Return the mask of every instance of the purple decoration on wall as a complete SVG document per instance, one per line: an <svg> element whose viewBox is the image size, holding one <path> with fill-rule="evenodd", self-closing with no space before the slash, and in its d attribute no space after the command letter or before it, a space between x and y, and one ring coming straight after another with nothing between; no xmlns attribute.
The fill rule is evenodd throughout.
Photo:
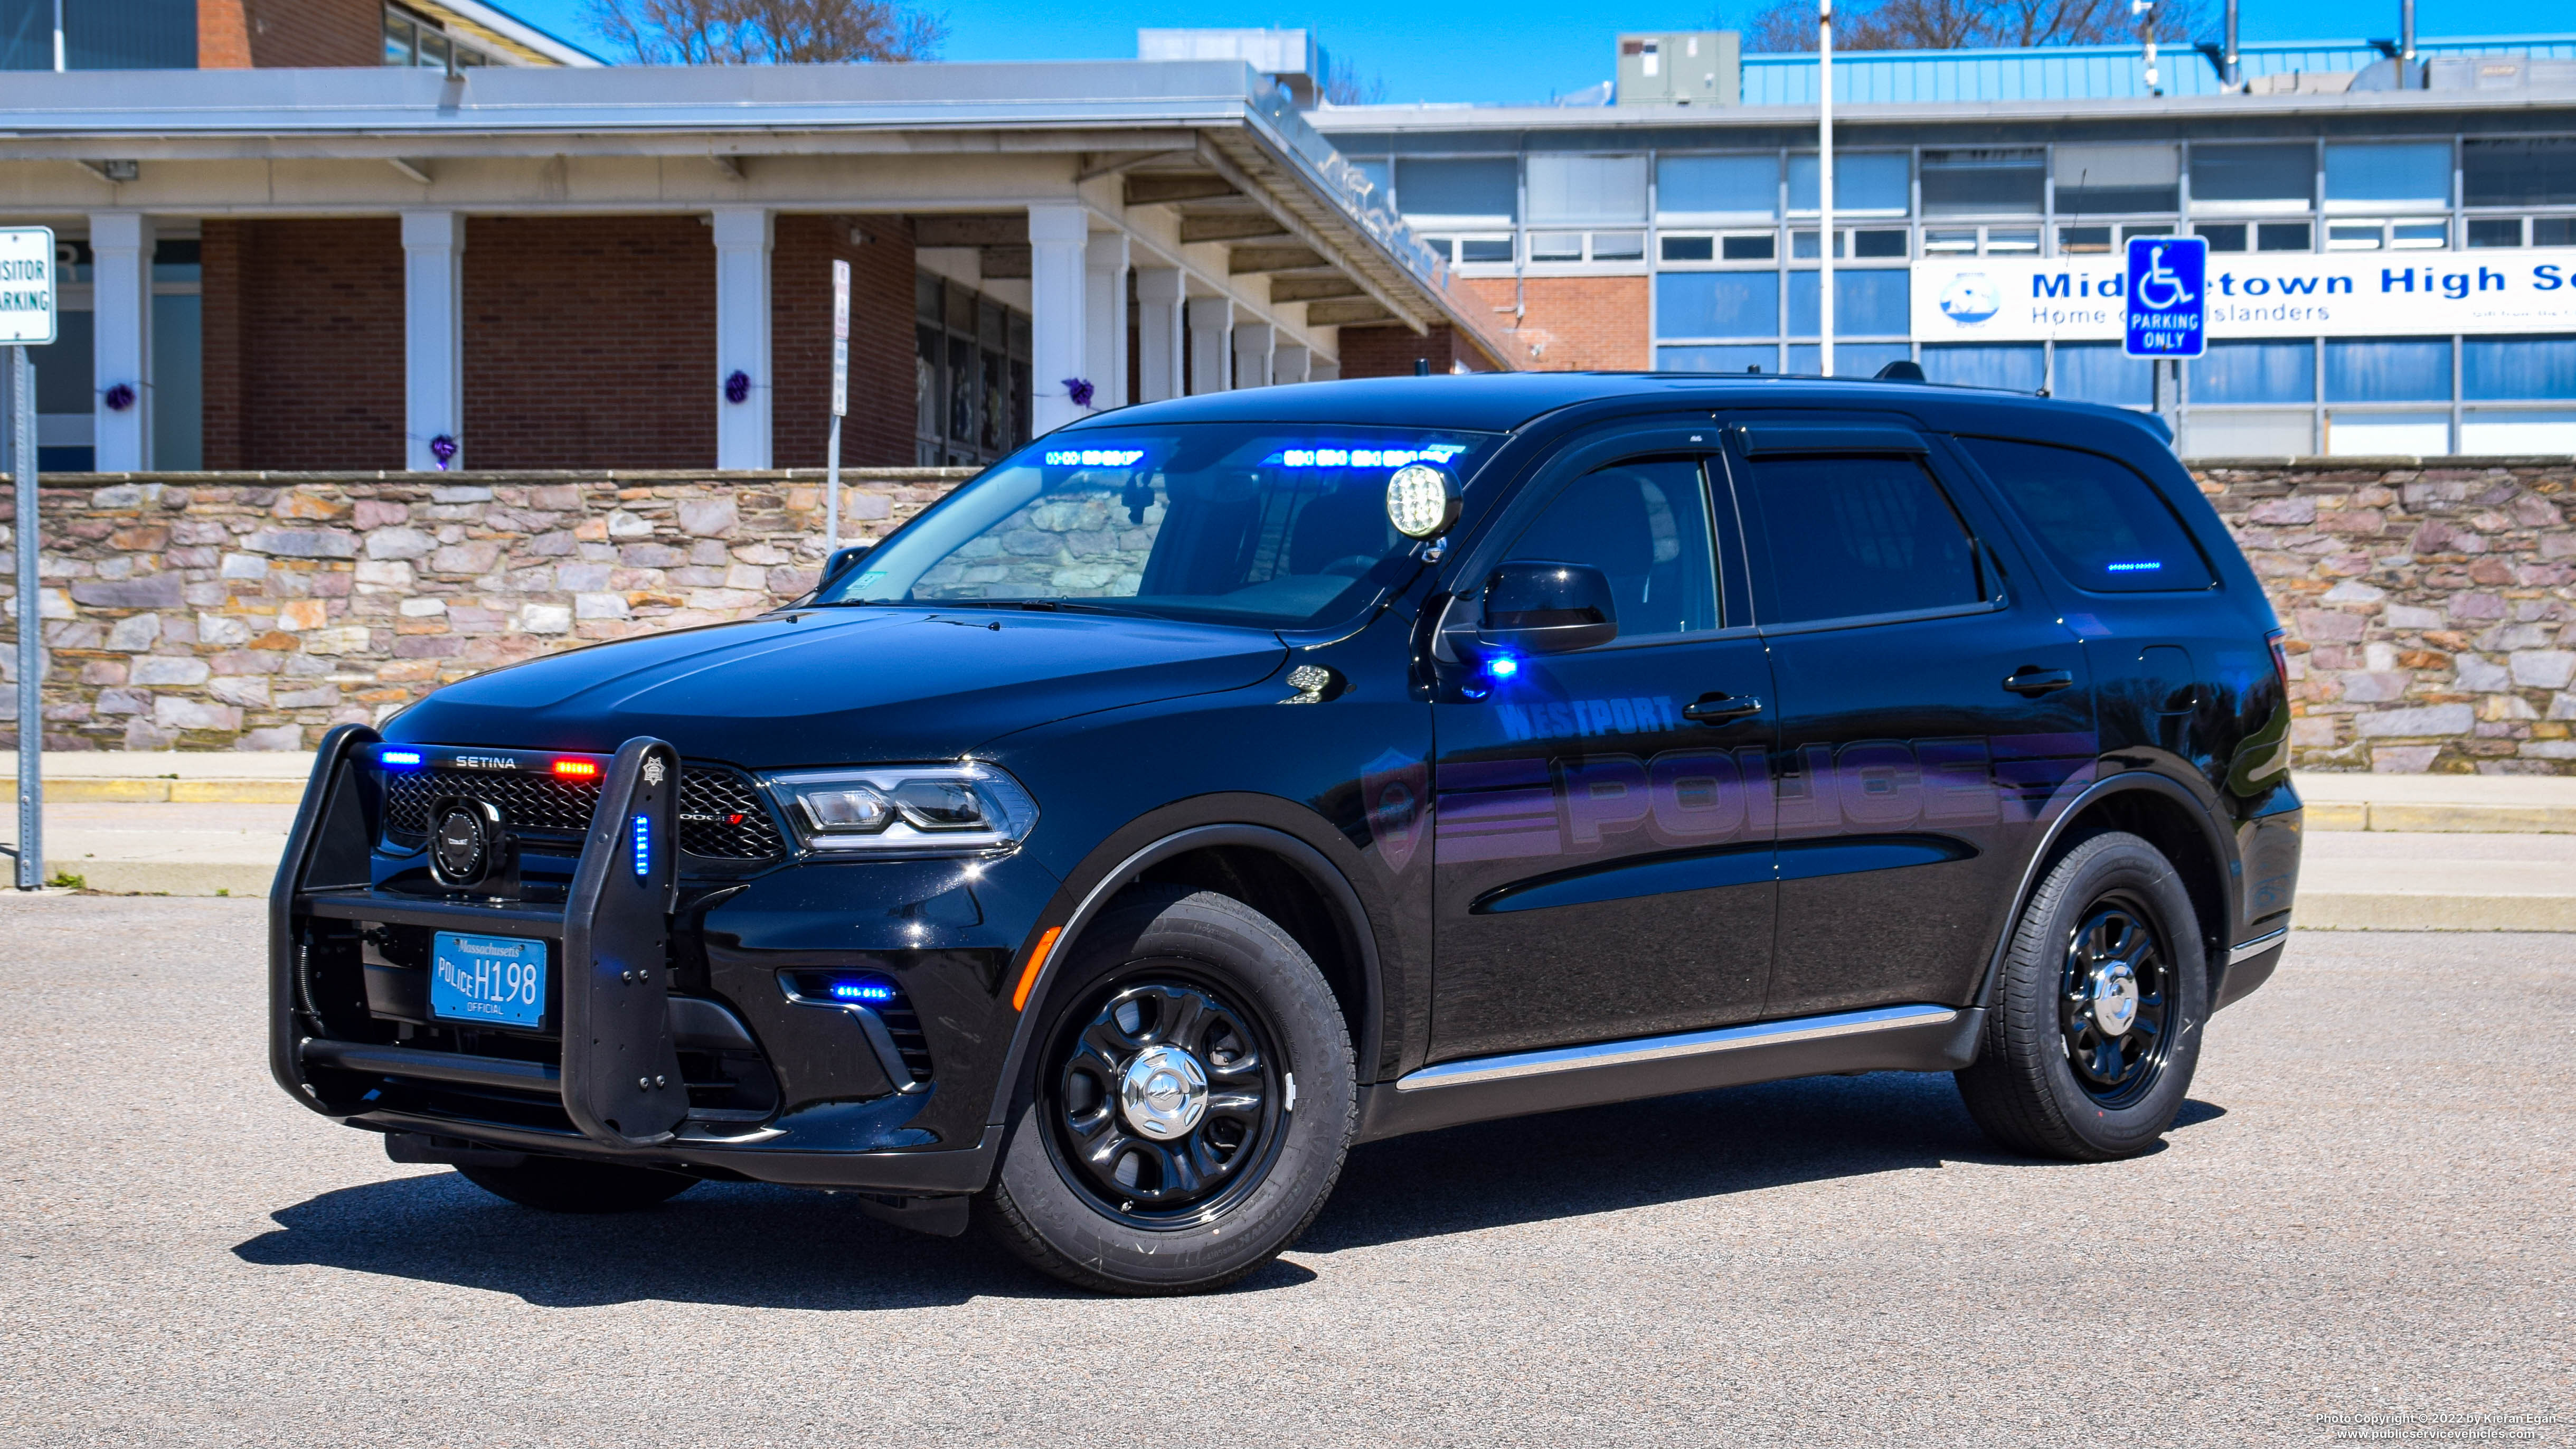
<svg viewBox="0 0 2576 1449"><path fill-rule="evenodd" d="M137 400L137 392L131 384L119 383L110 386L104 393L103 401L111 412L123 412L133 407Z"/></svg>
<svg viewBox="0 0 2576 1449"><path fill-rule="evenodd" d="M737 370L729 374L724 383L724 395L728 403L740 404L746 401L751 389L751 380L745 371Z"/></svg>
<svg viewBox="0 0 2576 1449"><path fill-rule="evenodd" d="M1069 378L1062 380L1070 398L1077 406L1088 409L1092 406L1095 390L1094 384L1082 378Z"/></svg>
<svg viewBox="0 0 2576 1449"><path fill-rule="evenodd" d="M429 439L428 448L441 471L446 470L459 451L459 445L451 435L441 434Z"/></svg>

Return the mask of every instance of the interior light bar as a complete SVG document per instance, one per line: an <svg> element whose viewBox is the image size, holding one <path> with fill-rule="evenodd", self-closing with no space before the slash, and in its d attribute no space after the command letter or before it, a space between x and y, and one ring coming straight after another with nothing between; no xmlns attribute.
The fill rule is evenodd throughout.
<svg viewBox="0 0 2576 1449"><path fill-rule="evenodd" d="M1123 467L1135 465L1146 455L1143 449L1086 449L1082 450L1054 450L1043 454L1043 462L1049 466L1076 466Z"/></svg>
<svg viewBox="0 0 2576 1449"><path fill-rule="evenodd" d="M1412 449L1290 448L1277 455L1276 465L1289 468L1310 467L1400 467L1419 462L1444 463L1467 449L1462 445L1434 444Z"/></svg>

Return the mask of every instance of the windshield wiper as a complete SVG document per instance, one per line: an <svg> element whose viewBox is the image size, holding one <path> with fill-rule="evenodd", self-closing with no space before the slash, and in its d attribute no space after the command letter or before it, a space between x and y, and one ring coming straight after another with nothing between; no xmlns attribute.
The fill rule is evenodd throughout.
<svg viewBox="0 0 2576 1449"><path fill-rule="evenodd" d="M1136 611L1069 599L955 599L932 602L916 601L914 606L936 609L960 608L1005 609L1038 612L1068 611L1103 614L1128 614Z"/></svg>

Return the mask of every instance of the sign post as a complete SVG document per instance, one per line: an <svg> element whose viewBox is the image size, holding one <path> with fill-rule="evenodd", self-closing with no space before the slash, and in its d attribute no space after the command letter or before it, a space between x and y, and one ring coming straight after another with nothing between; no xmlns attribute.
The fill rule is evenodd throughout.
<svg viewBox="0 0 2576 1449"><path fill-rule="evenodd" d="M847 260L832 261L833 317L831 419L827 450L826 563L832 552L841 547L841 498L840 463L842 426L847 404L851 270Z"/></svg>
<svg viewBox="0 0 2576 1449"><path fill-rule="evenodd" d="M2200 237L2131 237L2127 243L2123 330L2125 355L2150 358L2197 358L2205 352L2207 326L2207 242Z"/></svg>
<svg viewBox="0 0 2576 1449"><path fill-rule="evenodd" d="M43 651L39 556L40 530L34 366L28 348L52 343L56 337L56 258L54 234L46 227L0 229L0 347L5 347L5 368L0 368L0 411L5 411L5 459L13 482L17 630L18 834L14 855L14 885L23 891L43 887L41 748Z"/></svg>

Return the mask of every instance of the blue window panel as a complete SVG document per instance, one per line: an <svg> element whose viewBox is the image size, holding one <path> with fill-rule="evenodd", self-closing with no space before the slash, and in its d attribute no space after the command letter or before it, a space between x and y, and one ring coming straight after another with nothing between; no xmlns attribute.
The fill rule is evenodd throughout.
<svg viewBox="0 0 2576 1449"><path fill-rule="evenodd" d="M1834 375L1841 377L1872 377L1889 362L1910 357L1910 346L1905 343L1860 343L1838 342L1835 351ZM1788 372L1793 375L1822 375L1821 346L1809 343L1792 345L1788 350Z"/></svg>
<svg viewBox="0 0 2576 1449"><path fill-rule="evenodd" d="M2513 338L2468 338L2463 343L2463 397L2474 400L2565 400L2576 397L2576 337L2521 337Z"/></svg>
<svg viewBox="0 0 2576 1449"><path fill-rule="evenodd" d="M1775 271L1700 273L1662 273L1656 277L1656 333L1661 338L1774 337L1778 335L1779 274Z"/></svg>
<svg viewBox="0 0 2576 1449"><path fill-rule="evenodd" d="M1911 211L1910 162L1905 154L1842 154L1838 147L1835 171L1835 204L1838 212L1904 215ZM1792 212L1813 213L1819 210L1818 161L1814 155L1792 155L1789 159L1789 204Z"/></svg>
<svg viewBox="0 0 2576 1449"><path fill-rule="evenodd" d="M202 297L191 293L152 297L153 461L157 468L191 472L202 467Z"/></svg>
<svg viewBox="0 0 2576 1449"><path fill-rule="evenodd" d="M1747 156L1665 156L1658 159L1656 205L1661 214L1722 214L1773 217L1779 208L1779 165L1776 153Z"/></svg>
<svg viewBox="0 0 2576 1449"><path fill-rule="evenodd" d="M1474 159L1400 159L1395 176L1397 206L1403 214L1516 219L1519 176L1517 161L1507 157Z"/></svg>
<svg viewBox="0 0 2576 1449"><path fill-rule="evenodd" d="M2325 385L2327 402L2449 402L2451 395L2451 347L2448 339L2371 339L2326 342Z"/></svg>
<svg viewBox="0 0 2576 1449"><path fill-rule="evenodd" d="M1909 331L1910 273L1902 269L1837 270L1835 336L1903 336ZM1789 330L1791 336L1816 336L1820 333L1818 272L1791 272L1789 286Z"/></svg>
<svg viewBox="0 0 2576 1449"><path fill-rule="evenodd" d="M2125 407L2148 407L2153 403L2152 365L2147 359L2128 357L2119 344L2062 344L2057 345L2055 395L2069 399Z"/></svg>
<svg viewBox="0 0 2576 1449"><path fill-rule="evenodd" d="M2451 146L2445 142L2405 142L2401 143L2328 143L2325 156L2325 196L2330 209L2388 205L2447 206L2451 191Z"/></svg>
<svg viewBox="0 0 2576 1449"><path fill-rule="evenodd" d="M1766 375L1780 371L1778 348L1773 344L1754 345L1664 346L1657 349L1656 370L1667 372L1745 373L1756 368Z"/></svg>
<svg viewBox="0 0 2576 1449"><path fill-rule="evenodd" d="M1930 382L2034 392L2043 385L2045 364L2043 348L2037 344L2002 344L1994 345L1926 345L1921 361Z"/></svg>
<svg viewBox="0 0 2576 1449"><path fill-rule="evenodd" d="M2188 364L2191 402L2198 404L2311 403L2315 401L2314 343L2305 341L2211 342L2204 357Z"/></svg>

